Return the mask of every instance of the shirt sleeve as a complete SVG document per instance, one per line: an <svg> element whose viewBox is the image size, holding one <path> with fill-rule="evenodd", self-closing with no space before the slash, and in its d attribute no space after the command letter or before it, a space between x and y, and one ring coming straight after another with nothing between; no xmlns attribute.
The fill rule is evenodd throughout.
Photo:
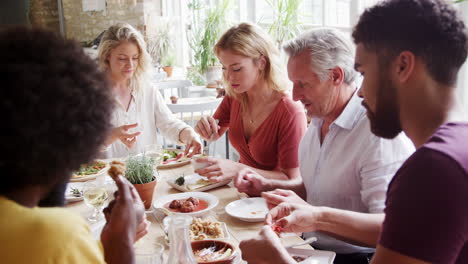
<svg viewBox="0 0 468 264"><path fill-rule="evenodd" d="M231 106L233 99L233 98L229 96L225 96L212 117L219 120L219 126L224 127L228 127L230 123Z"/></svg>
<svg viewBox="0 0 468 264"><path fill-rule="evenodd" d="M468 237L468 208L465 203L468 199L468 177L457 162L440 152L426 148L421 148L405 164L395 177L389 189L385 212L386 214L380 239L380 243L385 247L404 255L432 263L455 263L457 258L467 241Z"/></svg>
<svg viewBox="0 0 468 264"><path fill-rule="evenodd" d="M155 87L151 87L153 91L154 115L156 126L164 137L173 142L175 142L178 144L184 144L179 139L179 135L181 131L186 128L192 129L191 127L182 121L176 118L167 106L162 97L159 90Z"/></svg>
<svg viewBox="0 0 468 264"><path fill-rule="evenodd" d="M383 213L385 206L386 195L388 186L395 173L409 156L413 152L414 148L408 140L402 134L392 140L385 139L377 137L371 134L363 147L361 156L358 167L360 171L355 175L360 175L358 181L361 185L361 201L367 206L369 213Z"/></svg>
<svg viewBox="0 0 468 264"><path fill-rule="evenodd" d="M279 133L280 137L278 140L278 154L279 161L278 163L280 168L285 169L295 168L299 167L299 163L298 152L299 144L306 130L307 120L304 111L302 111L298 108L294 108L294 111L288 112L281 119L285 121L281 123Z"/></svg>

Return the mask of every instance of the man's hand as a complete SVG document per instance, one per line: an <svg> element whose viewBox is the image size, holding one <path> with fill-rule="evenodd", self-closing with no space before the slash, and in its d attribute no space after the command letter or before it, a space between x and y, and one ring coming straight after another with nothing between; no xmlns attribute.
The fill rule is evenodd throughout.
<svg viewBox="0 0 468 264"><path fill-rule="evenodd" d="M248 263L257 264L284 263L297 263L288 253L281 243L278 237L273 231L270 226L264 226L258 236L254 238L242 241L239 246L241 250L242 254L242 259L248 262Z"/></svg>
<svg viewBox="0 0 468 264"><path fill-rule="evenodd" d="M270 180L264 177L253 170L249 168L245 168L238 173L234 179L234 185L238 190L239 192L243 192L251 196L260 196L262 192L269 189L270 184Z"/></svg>
<svg viewBox="0 0 468 264"><path fill-rule="evenodd" d="M320 207L316 207L308 204L292 203L281 203L276 207L270 210L266 217L265 222L266 225L273 226L275 227L275 231L280 232L307 232L316 231L318 222L322 212Z"/></svg>
<svg viewBox="0 0 468 264"><path fill-rule="evenodd" d="M305 205L309 204L305 201L298 195L294 192L290 190L276 189L276 190L268 192L264 192L262 193L262 197L266 199L268 208L271 209L284 202L292 203L296 203Z"/></svg>

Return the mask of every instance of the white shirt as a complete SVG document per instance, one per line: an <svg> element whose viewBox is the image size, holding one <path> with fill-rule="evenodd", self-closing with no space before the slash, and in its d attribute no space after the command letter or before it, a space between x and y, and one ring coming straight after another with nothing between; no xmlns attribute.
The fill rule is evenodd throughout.
<svg viewBox="0 0 468 264"><path fill-rule="evenodd" d="M137 92L133 91L131 101L127 112L120 102L116 104L112 118L112 123L114 127L136 123L138 123L138 127L130 130L132 132L141 131L142 133L137 137L135 145L129 150L119 139L110 145L106 154L107 158L121 157L125 157L131 154L136 154L144 151L145 146L154 144L158 144L157 135L159 130L165 138L175 143L182 144L179 140L179 134L182 129L191 127L182 121L174 117L174 116L168 108L158 89L152 85L148 85Z"/></svg>
<svg viewBox="0 0 468 264"><path fill-rule="evenodd" d="M356 91L341 114L330 126L329 130L321 145L320 140L322 120L314 117L299 146L299 156L300 168L307 194L307 202L315 206L323 206L366 213L382 213L385 205L386 193L389 182L399 167L414 150L414 146L408 138L402 134L392 140L383 139L372 134L369 121L366 114L366 110L361 104L362 99L358 98ZM343 254L362 252L373 252L373 249L355 246L336 239L319 232L304 233L306 237L317 236L318 241L313 244L324 250L330 250Z"/></svg>

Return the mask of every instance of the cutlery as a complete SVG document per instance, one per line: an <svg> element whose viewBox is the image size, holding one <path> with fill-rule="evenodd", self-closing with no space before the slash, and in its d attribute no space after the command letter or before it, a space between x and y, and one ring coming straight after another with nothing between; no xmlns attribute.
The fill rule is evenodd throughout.
<svg viewBox="0 0 468 264"><path fill-rule="evenodd" d="M213 142L214 132L213 130L213 133L211 135L209 140L206 140L206 145L203 150L203 154L209 156L209 147L212 142ZM215 121L217 125L219 124L219 120L217 119L215 119Z"/></svg>
<svg viewBox="0 0 468 264"><path fill-rule="evenodd" d="M316 237L311 237L307 239L302 242L301 242L291 245L285 247L286 249L295 247L303 245L309 244L318 240L317 239Z"/></svg>

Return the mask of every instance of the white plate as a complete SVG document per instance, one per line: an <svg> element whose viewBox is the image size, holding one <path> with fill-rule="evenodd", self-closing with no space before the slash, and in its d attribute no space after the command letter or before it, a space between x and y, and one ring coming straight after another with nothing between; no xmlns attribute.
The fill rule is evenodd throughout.
<svg viewBox="0 0 468 264"><path fill-rule="evenodd" d="M189 164L191 160L191 158L186 158L184 155L184 157L176 161L166 164L160 164L155 167L158 169L169 169L176 168ZM184 150L176 149L164 149L167 151L174 151L178 154L182 152L184 152Z"/></svg>
<svg viewBox="0 0 468 264"><path fill-rule="evenodd" d="M335 260L336 253L331 251L326 251L310 249L288 248L287 251L293 256L301 256L306 257L308 258L298 263L305 264L333 264L334 258Z"/></svg>
<svg viewBox="0 0 468 264"><path fill-rule="evenodd" d="M264 221L265 217L268 212L268 209L266 201L264 198L257 197L255 198L247 198L239 200L234 201L228 204L225 208L226 213L233 217L234 217L247 222L259 222Z"/></svg>
<svg viewBox="0 0 468 264"><path fill-rule="evenodd" d="M167 180L167 183L174 188L178 190L183 192L200 191L200 192L213 189L227 184L232 180L228 179L220 182L214 182L208 185L199 186L199 187L195 186L197 181L200 179L209 180L205 177L201 176L195 173L190 175L184 176L185 181L183 185L181 186L175 183L175 180L179 177L172 178Z"/></svg>
<svg viewBox="0 0 468 264"><path fill-rule="evenodd" d="M65 193L65 198L68 203L80 201L84 199L82 193L80 197L73 196L71 192L71 188L78 189L81 191L83 190L83 186L82 183L78 182L75 183L68 183Z"/></svg>
<svg viewBox="0 0 468 264"><path fill-rule="evenodd" d="M75 182L86 181L94 179L97 177L102 175L107 174L107 172L110 167L109 163L101 160L98 160L98 161L106 163L106 167L105 167L95 174L88 175L80 177L72 177L70 180L70 182Z"/></svg>
<svg viewBox="0 0 468 264"><path fill-rule="evenodd" d="M165 205L173 200L187 199L191 197L204 200L208 203L208 207L202 210L196 212L186 213L177 212L173 212L173 214L180 214L194 216L199 216L204 214L210 210L216 207L219 201L217 197L211 194L202 192L187 192L183 193L180 193L168 195L154 199L153 206L156 209L160 208L164 208L167 210L164 206Z"/></svg>

